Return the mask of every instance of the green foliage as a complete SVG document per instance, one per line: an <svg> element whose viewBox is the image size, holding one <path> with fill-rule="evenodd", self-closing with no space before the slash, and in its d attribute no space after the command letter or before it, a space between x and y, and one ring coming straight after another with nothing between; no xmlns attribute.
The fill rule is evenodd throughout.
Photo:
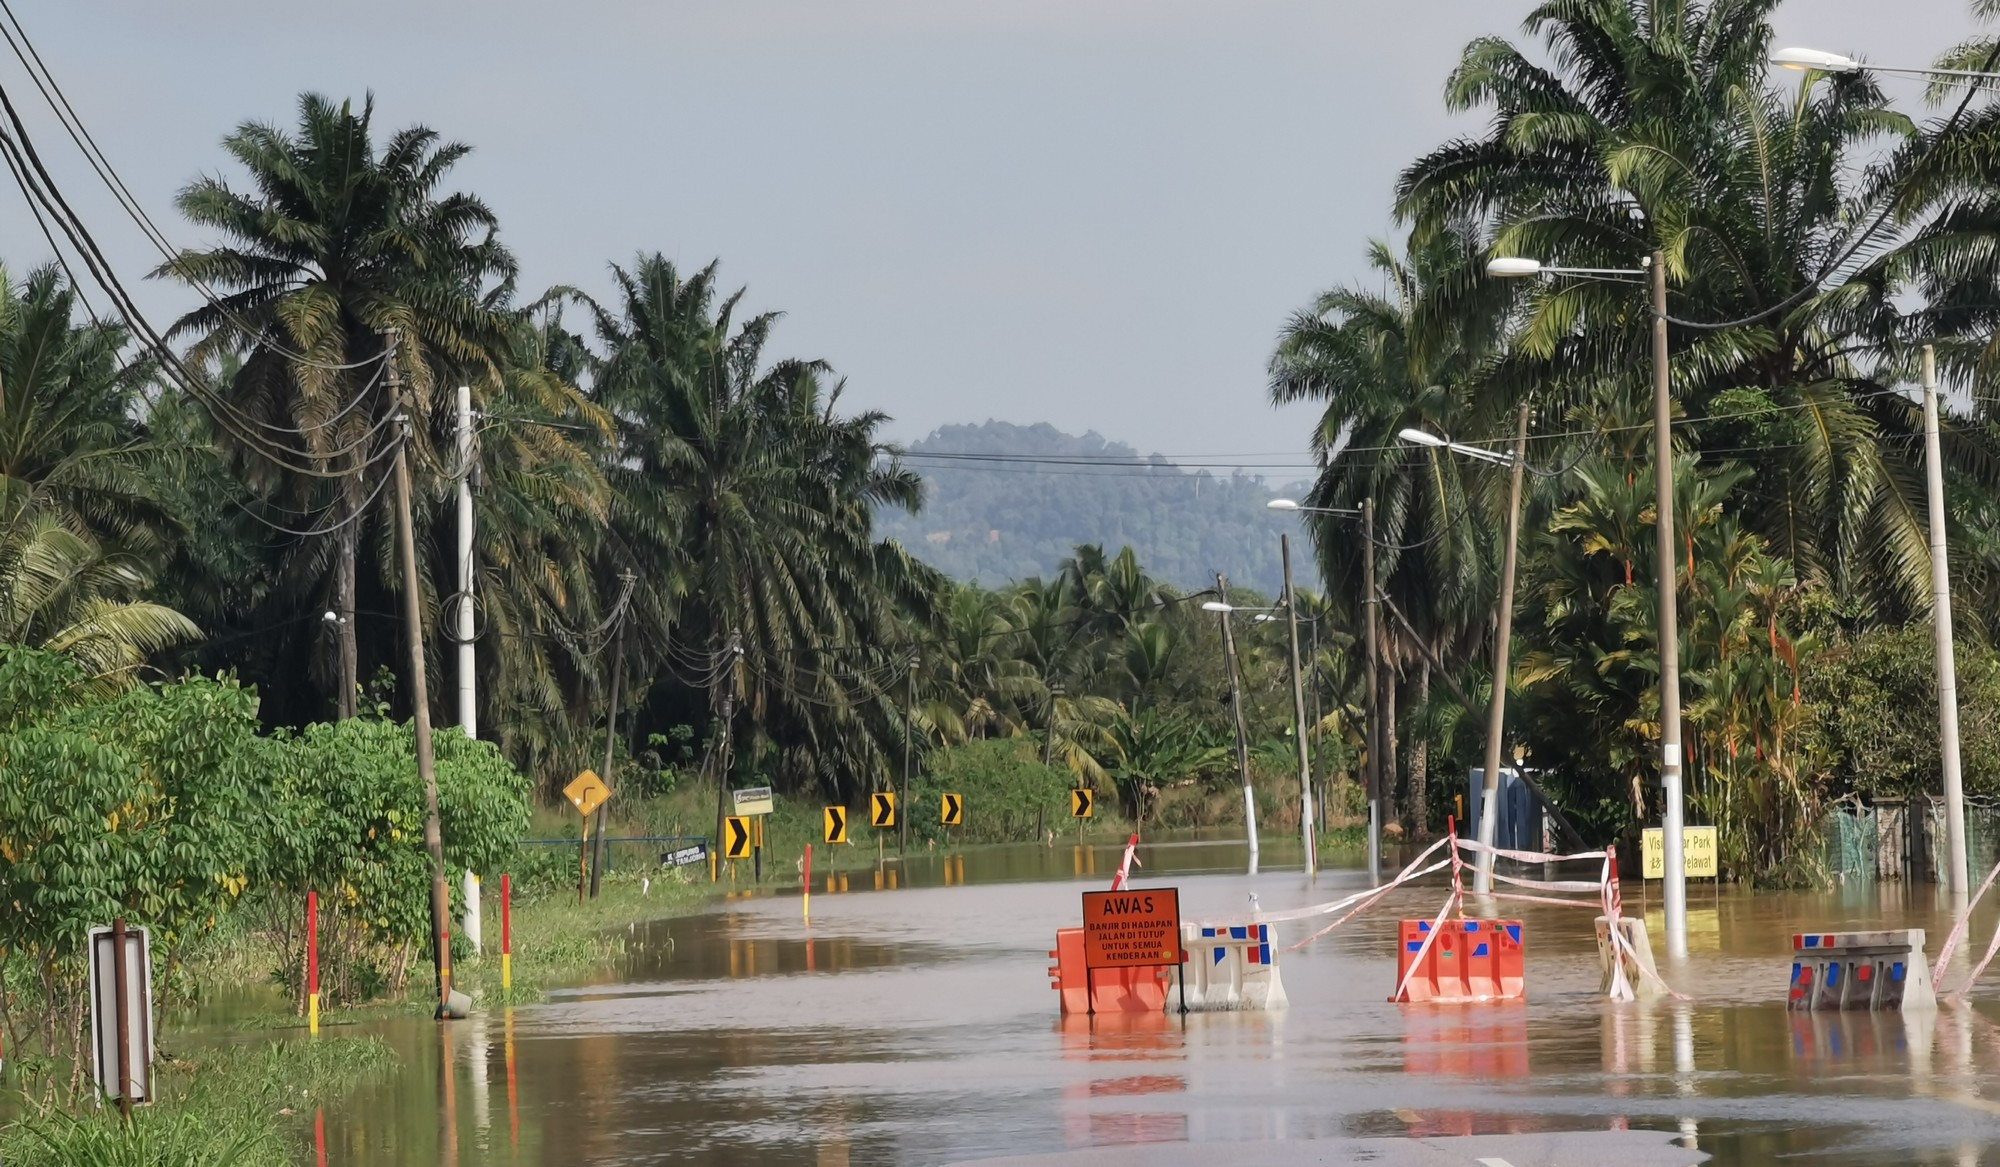
<svg viewBox="0 0 2000 1167"><path fill-rule="evenodd" d="M351 1000L383 987L399 993L412 945L421 950L429 934L430 866L423 839L426 808L409 726L368 717L310 726L297 735L282 735L273 745L281 769L268 794L276 827L259 879L280 894L271 901L274 929L285 938L283 967L294 990L302 936L286 922L299 916L307 890L321 893L323 985L335 1000ZM455 906L461 899L460 871L499 872L512 862L528 823L528 782L488 742L470 741L454 730L440 730L434 740L440 818L447 878Z"/></svg>
<svg viewBox="0 0 2000 1167"><path fill-rule="evenodd" d="M963 837L977 842L1030 840L1040 826L1060 830L1070 823L1070 791L1075 785L1075 777L1067 768L1042 764L1037 743L1024 737L973 741L929 755L927 767L911 786L909 813L915 839L942 837L945 830L939 823L940 796L946 792L962 794L967 801L967 822ZM952 829L952 837L962 837L957 829Z"/></svg>
<svg viewBox="0 0 2000 1167"><path fill-rule="evenodd" d="M1932 628L1922 624L1868 629L1833 643L1806 669L1802 685L1805 700L1818 714L1811 729L1831 756L1835 796L1854 793L1866 799L1907 797L1936 792L1940 763L1935 644ZM1976 641L1961 640L1955 645L1962 772L1967 794L2000 796L2000 653Z"/></svg>
<svg viewBox="0 0 2000 1167"><path fill-rule="evenodd" d="M205 926L243 891L273 835L263 795L265 743L257 739L256 696L231 682L203 680L134 688L108 697L94 689L73 662L51 654L0 645L0 774L0 916L0 964L19 959L34 968L43 985L42 1035L49 1050L74 1046L86 931L120 916L153 929L156 944L168 955L191 930Z"/></svg>

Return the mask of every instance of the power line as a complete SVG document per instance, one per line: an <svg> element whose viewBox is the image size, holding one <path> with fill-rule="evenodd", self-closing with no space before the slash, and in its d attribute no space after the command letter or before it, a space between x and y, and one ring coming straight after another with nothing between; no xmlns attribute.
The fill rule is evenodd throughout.
<svg viewBox="0 0 2000 1167"><path fill-rule="evenodd" d="M0 10L7 23L0 26L0 33L64 129L118 203L146 237L170 264L178 262L180 255L120 177L79 116L23 28L7 0L0 0ZM230 320L247 335L264 337L261 342L293 363L334 372L357 369L383 359L379 356L358 362L339 364L320 362L270 340L267 333L233 314L208 284L186 272L181 273L210 305Z"/></svg>

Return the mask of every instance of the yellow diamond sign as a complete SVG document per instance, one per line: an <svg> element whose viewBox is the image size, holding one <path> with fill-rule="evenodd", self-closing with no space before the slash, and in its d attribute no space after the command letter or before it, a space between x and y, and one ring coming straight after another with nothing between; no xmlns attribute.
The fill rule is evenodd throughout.
<svg viewBox="0 0 2000 1167"><path fill-rule="evenodd" d="M611 797L611 791L601 778L592 771L586 769L564 788L564 794L583 816L589 816Z"/></svg>

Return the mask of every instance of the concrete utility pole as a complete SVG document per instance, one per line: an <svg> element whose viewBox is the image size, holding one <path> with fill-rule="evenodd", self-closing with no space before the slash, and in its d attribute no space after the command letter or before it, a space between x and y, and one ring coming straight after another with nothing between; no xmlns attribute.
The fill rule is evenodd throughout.
<svg viewBox="0 0 2000 1167"><path fill-rule="evenodd" d="M615 757L616 728L622 678L622 652L626 620L635 578L628 570L620 575L622 587L615 627L612 672L606 724L607 738L601 777L615 792L616 786L612 776ZM606 805L601 802L595 813L596 840L594 844L589 892L591 898L598 898L602 871L606 852Z"/></svg>
<svg viewBox="0 0 2000 1167"><path fill-rule="evenodd" d="M424 836L431 874L430 908L440 1020L448 1017L452 982L450 951L449 903L442 846L439 803L429 706L418 572L413 529L411 489L407 452L412 424L402 393L397 336L392 332L387 339L389 347L387 377L393 407L404 411L402 432L394 462L397 534L403 589L405 631L410 661L413 720L417 765L424 790L426 813Z"/></svg>
<svg viewBox="0 0 2000 1167"><path fill-rule="evenodd" d="M1229 612L1225 610L1219 616L1229 679L1232 707L1237 737L1237 753L1246 809L1246 827L1249 852L1248 871L1253 876L1259 871L1259 842L1248 752L1247 724L1243 707L1238 666ZM1216 579L1219 602L1227 606L1228 592L1226 578L1218 572Z"/></svg>
<svg viewBox="0 0 2000 1167"><path fill-rule="evenodd" d="M1664 802L1663 840L1665 925L1670 959L1681 962L1687 957L1686 886L1684 859L1684 812L1681 708L1678 651L1677 590L1678 551L1674 531L1674 487L1666 283L1664 252L1655 250L1650 261L1653 296L1654 396L1662 767Z"/></svg>
<svg viewBox="0 0 2000 1167"><path fill-rule="evenodd" d="M1281 552L1285 588L1284 605L1286 609L1289 637L1291 682L1293 691L1300 787L1301 831L1305 869L1310 878L1317 874L1310 759L1300 653L1297 593L1294 589L1288 533L1281 533Z"/></svg>
<svg viewBox="0 0 2000 1167"><path fill-rule="evenodd" d="M1482 777L1483 794L1478 827L1478 841L1490 849L1496 841L1502 748L1519 535L1520 516L1529 410L1526 404L1520 406L1517 435L1512 459L1507 536L1499 592L1497 598L1493 682L1489 709L1488 732ZM1485 895L1493 890L1494 855L1488 850L1477 855L1475 891Z"/></svg>
<svg viewBox="0 0 2000 1167"><path fill-rule="evenodd" d="M476 675L474 599L474 516L471 483L474 465L473 419L470 386L459 386L457 392L457 552L458 568L456 613L458 715L460 724L468 738L477 739Z"/></svg>
<svg viewBox="0 0 2000 1167"><path fill-rule="evenodd" d="M899 800L901 804L898 820L900 849L907 851L909 839L909 824L910 816L909 792L912 764L912 730L914 715L914 690L920 659L917 651L913 649L908 660L908 675L906 689L903 762L901 792Z"/></svg>
<svg viewBox="0 0 2000 1167"><path fill-rule="evenodd" d="M1371 884L1380 886L1382 876L1382 797L1383 777L1378 691L1378 627L1375 560L1374 512L1372 497L1362 502L1364 535L1362 597L1366 646L1365 747L1366 751L1365 784L1368 806L1367 860Z"/></svg>
<svg viewBox="0 0 2000 1167"><path fill-rule="evenodd" d="M459 723L467 739L477 740L476 671L474 601L474 518L471 483L474 470L473 421L470 386L462 385L457 388L457 584L456 609L453 614L456 645L456 675ZM476 954L482 950L482 927L479 876L468 868L463 879L464 903L461 925Z"/></svg>
<svg viewBox="0 0 2000 1167"><path fill-rule="evenodd" d="M1962 781L1954 645L1934 347L1926 344L1922 352L1922 388L1928 498L1931 577L1933 595L1942 779L1946 803L1948 856L1944 882L1949 892L1962 897L1970 891Z"/></svg>

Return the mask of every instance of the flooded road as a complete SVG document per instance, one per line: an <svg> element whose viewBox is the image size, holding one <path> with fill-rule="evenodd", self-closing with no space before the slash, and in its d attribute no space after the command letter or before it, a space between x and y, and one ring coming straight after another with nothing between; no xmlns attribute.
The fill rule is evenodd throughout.
<svg viewBox="0 0 2000 1167"><path fill-rule="evenodd" d="M411 1020L377 1026L403 1059L403 1072L326 1115L329 1164L704 1164L786 1167L945 1163L1101 1146L1638 1129L1672 1132L1723 1164L2000 1164L2000 1027L1991 996L1929 1016L1789 1014L1784 1007L1793 930L1925 926L1934 954L1947 927L1930 886L1864 885L1822 895L1690 891L1691 962L1667 976L1692 1002L1614 1005L1602 1000L1588 912L1524 904L1527 1002L1462 1006L1392 1006L1396 919L1436 914L1443 885L1409 889L1280 963L1291 1006L1285 1012L1062 1019L1046 972L1055 929L1079 920L1079 892L1106 887L1118 851L1057 845L929 855L817 881L808 929L796 887L734 899L703 915L634 928L628 965L616 979L446 1028ZM1240 845L1143 848L1140 885L1178 886L1186 917L1242 916L1254 891L1265 911L1325 901L1365 885L1359 870L1329 870L1310 888L1297 868L1244 877ZM1304 937L1303 925L1281 926L1284 944Z"/></svg>

